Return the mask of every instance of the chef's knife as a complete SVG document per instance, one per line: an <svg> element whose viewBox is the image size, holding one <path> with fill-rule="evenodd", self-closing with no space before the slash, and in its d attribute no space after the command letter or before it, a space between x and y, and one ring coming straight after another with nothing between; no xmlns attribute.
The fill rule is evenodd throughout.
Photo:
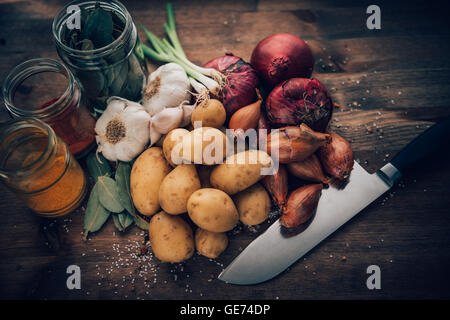
<svg viewBox="0 0 450 320"><path fill-rule="evenodd" d="M304 231L294 236L288 237L282 232L282 228L278 220L271 225L266 231L249 244L239 256L220 274L218 278L228 283L248 285L264 282L276 276L283 271L376 199L391 188L396 181L401 177L401 173L414 165L426 156L437 151L445 145L445 141L450 139L450 117L444 121L431 127L411 142L394 157L391 162L387 164L375 173L369 174L356 162L346 185L343 189L339 189L331 187L322 191L316 212L311 222Z"/></svg>

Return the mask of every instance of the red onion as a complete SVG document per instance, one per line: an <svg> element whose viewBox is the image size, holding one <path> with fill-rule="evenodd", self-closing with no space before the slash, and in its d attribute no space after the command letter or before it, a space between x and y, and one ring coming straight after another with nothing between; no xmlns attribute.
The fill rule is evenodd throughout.
<svg viewBox="0 0 450 320"><path fill-rule="evenodd" d="M226 76L227 84L223 89L219 97L226 109L228 116L231 116L237 110L254 102L256 98L256 89L260 83L256 72L251 65L240 58L232 55L228 55L216 58L206 63L203 67L208 68L213 68L221 72Z"/></svg>
<svg viewBox="0 0 450 320"><path fill-rule="evenodd" d="M314 65L314 59L310 48L302 39L294 35L286 33L279 33L267 37L260 42L253 51L251 58L251 63L261 78L266 83L272 88L279 83L285 80L296 77L309 78L312 73Z"/></svg>
<svg viewBox="0 0 450 320"><path fill-rule="evenodd" d="M298 125L304 123L315 131L324 132L331 118L333 108L333 104L329 94L326 88L321 82L316 79L294 78L285 81L274 88L269 95L266 102L266 108L269 122L272 128Z"/></svg>

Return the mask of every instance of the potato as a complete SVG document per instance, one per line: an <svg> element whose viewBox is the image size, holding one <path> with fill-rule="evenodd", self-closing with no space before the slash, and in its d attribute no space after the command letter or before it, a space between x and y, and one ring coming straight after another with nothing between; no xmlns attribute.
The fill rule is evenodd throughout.
<svg viewBox="0 0 450 320"><path fill-rule="evenodd" d="M192 163L198 164L211 165L223 162L223 160L226 156L226 144L227 138L221 131L215 128L207 127L201 127L195 129L188 134L184 135L182 139L182 158Z"/></svg>
<svg viewBox="0 0 450 320"><path fill-rule="evenodd" d="M166 159L172 167L175 167L182 162L181 155L181 149L182 145L181 142L183 136L189 133L189 131L185 129L181 128L177 128L170 131L165 138L163 144L163 152ZM172 150L174 154L172 156ZM174 156L174 159L171 158Z"/></svg>
<svg viewBox="0 0 450 320"><path fill-rule="evenodd" d="M159 189L159 200L161 208L166 212L170 214L180 214L187 211L187 201L193 192L201 188L200 181L194 164L180 164L165 177L162 182Z"/></svg>
<svg viewBox="0 0 450 320"><path fill-rule="evenodd" d="M153 147L144 151L135 161L132 168L130 178L130 185L132 200L137 210L144 215L151 215L155 213L160 209L159 200L159 191L160 185L166 175L170 172L171 168L165 159L161 148L157 147Z"/></svg>
<svg viewBox="0 0 450 320"><path fill-rule="evenodd" d="M265 221L269 214L271 206L271 201L269 196L266 190L260 183L257 183L252 186L236 194L233 198L235 204L237 208L241 222L245 224L250 226L259 224Z"/></svg>
<svg viewBox="0 0 450 320"><path fill-rule="evenodd" d="M214 168L214 166L197 165L197 172L200 180L201 188L211 188L212 186L210 183L210 177L211 173Z"/></svg>
<svg viewBox="0 0 450 320"><path fill-rule="evenodd" d="M239 216L236 208L231 198L227 194L220 190L209 188L205 188L195 191L189 198L187 205L189 216L194 223L199 227L208 231L217 232L223 232L228 231L234 228L238 222Z"/></svg>
<svg viewBox="0 0 450 320"><path fill-rule="evenodd" d="M153 253L158 259L164 262L169 262L176 263L190 258L194 252L194 242L192 229L187 222L178 216L173 216L161 211L153 216L149 224L149 237Z"/></svg>
<svg viewBox="0 0 450 320"><path fill-rule="evenodd" d="M197 227L195 234L195 245L198 252L202 255L206 257L214 259L218 257L226 248L228 244L228 238L225 233L221 233L211 232Z"/></svg>
<svg viewBox="0 0 450 320"><path fill-rule="evenodd" d="M236 194L236 193L245 189L259 181L263 176L261 172L263 168L269 168L272 164L272 160L266 152L258 150L248 150L233 155L227 158L225 162L215 167L212 172L210 177L210 181L213 187L221 190L230 195Z"/></svg>
<svg viewBox="0 0 450 320"><path fill-rule="evenodd" d="M221 127L224 123L226 119L226 111L223 105L219 100L215 99L209 99L200 103L193 111L191 117L191 121L194 126L196 121L201 121L201 127L212 127L217 128Z"/></svg>

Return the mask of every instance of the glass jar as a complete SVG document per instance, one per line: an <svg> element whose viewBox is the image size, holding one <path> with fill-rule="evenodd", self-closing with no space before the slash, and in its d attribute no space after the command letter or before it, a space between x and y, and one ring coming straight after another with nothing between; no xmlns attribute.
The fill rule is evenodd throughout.
<svg viewBox="0 0 450 320"><path fill-rule="evenodd" d="M61 63L52 59L39 58L30 60L20 64L11 70L4 82L2 92L5 105L10 114L13 118L30 117L38 118L49 124L62 139L67 143L72 154L78 157L86 154L95 143L95 120L88 110L83 94L83 89L77 78Z"/></svg>
<svg viewBox="0 0 450 320"><path fill-rule="evenodd" d="M25 204L39 215L45 217L58 217L73 211L82 201L86 193L86 176L62 139L56 135L49 125L35 118L23 118L10 121L0 125L0 178L4 184L22 200Z"/></svg>
<svg viewBox="0 0 450 320"><path fill-rule="evenodd" d="M52 29L57 51L60 57L64 62L80 80L85 89L89 103L93 110L100 112L106 108L106 99L111 96L117 96L134 101L139 101L142 96L142 91L145 86L146 78L148 74L143 54L139 54L138 37L136 28L129 13L123 5L117 1L73 1L64 7L54 18ZM114 30L122 29L121 33L114 36L115 40L104 47L91 50L78 50L71 47L69 41L74 32L82 33L83 22L80 23L80 29L75 29L67 23L73 20L73 11L68 10L70 6L79 8L80 19L84 16L83 12L91 12L98 6L112 14L114 26Z"/></svg>

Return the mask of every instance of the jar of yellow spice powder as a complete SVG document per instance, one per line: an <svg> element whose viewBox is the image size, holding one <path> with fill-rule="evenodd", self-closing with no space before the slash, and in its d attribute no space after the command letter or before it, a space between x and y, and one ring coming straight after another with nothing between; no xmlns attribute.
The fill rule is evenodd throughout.
<svg viewBox="0 0 450 320"><path fill-rule="evenodd" d="M25 204L39 215L45 217L58 217L73 211L82 201L86 193L86 176L62 139L56 135L52 129L44 122L35 118L20 118L0 125L0 177L3 183L22 200Z"/></svg>

